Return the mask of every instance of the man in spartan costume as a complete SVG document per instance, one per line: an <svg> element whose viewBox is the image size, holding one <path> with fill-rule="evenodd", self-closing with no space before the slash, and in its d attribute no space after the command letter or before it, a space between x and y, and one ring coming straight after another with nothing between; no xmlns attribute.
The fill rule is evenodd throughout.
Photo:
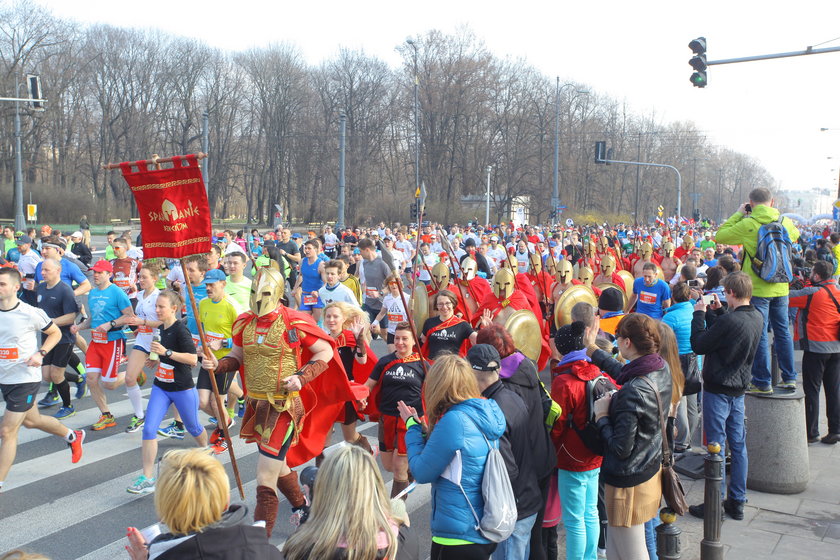
<svg viewBox="0 0 840 560"><path fill-rule="evenodd" d="M233 326L233 346L229 354L213 364L217 373L241 371L246 398L246 407L239 436L249 443L257 443L259 450L257 465L257 497L253 519L265 521L266 531L270 537L278 511L278 489L290 503L293 513L293 523L303 521L308 514L308 505L299 485L297 473L290 468L302 464L321 453L329 431L348 401L355 402L362 396L354 395L333 340L307 315L283 306L280 300L284 292L284 280L280 271L273 267L266 267L259 270L252 284L249 310L238 317Z"/></svg>

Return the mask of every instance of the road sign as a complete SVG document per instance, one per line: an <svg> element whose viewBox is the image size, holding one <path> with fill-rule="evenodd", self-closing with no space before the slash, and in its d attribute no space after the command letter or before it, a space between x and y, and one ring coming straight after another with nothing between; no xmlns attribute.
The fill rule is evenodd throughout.
<svg viewBox="0 0 840 560"><path fill-rule="evenodd" d="M37 220L37 204L27 204L27 221L36 222Z"/></svg>
<svg viewBox="0 0 840 560"><path fill-rule="evenodd" d="M573 219L569 218L566 220L566 224L568 227L572 227L574 226L574 222Z"/></svg>
<svg viewBox="0 0 840 560"><path fill-rule="evenodd" d="M839 207L835 204L832 209L832 219L836 221L840 220L840 207Z"/></svg>
<svg viewBox="0 0 840 560"><path fill-rule="evenodd" d="M840 209L840 197L839 199L835 200L833 204L833 207L839 209Z"/></svg>

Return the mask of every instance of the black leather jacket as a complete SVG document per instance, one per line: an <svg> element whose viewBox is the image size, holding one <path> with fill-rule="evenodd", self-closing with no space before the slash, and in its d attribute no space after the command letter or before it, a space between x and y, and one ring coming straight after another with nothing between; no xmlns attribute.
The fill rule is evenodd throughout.
<svg viewBox="0 0 840 560"><path fill-rule="evenodd" d="M642 377L634 377L622 385L621 389L612 396L608 416L600 419L597 424L606 449L601 471L605 482L616 487L626 488L639 485L654 476L661 466L662 458L662 431L655 392ZM666 419L671 398L672 381L669 369L666 363L663 368L652 371L646 375L658 389L662 406L661 415ZM599 350L592 355L592 362L614 378L618 377L623 366L606 352Z"/></svg>

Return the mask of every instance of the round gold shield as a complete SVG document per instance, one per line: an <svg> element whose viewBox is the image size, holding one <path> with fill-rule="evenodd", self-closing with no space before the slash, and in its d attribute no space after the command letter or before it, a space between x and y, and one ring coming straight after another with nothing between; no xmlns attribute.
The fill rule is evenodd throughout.
<svg viewBox="0 0 840 560"><path fill-rule="evenodd" d="M633 284L635 279L631 271L626 270L622 270L617 272L624 282L624 292L626 296L625 301L628 302L631 300L633 293Z"/></svg>
<svg viewBox="0 0 840 560"><path fill-rule="evenodd" d="M600 289L602 292L608 288L613 288L619 292L622 296L622 308L626 313L629 300L625 291L618 285L614 283L610 282L600 282L596 287Z"/></svg>
<svg viewBox="0 0 840 560"><path fill-rule="evenodd" d="M571 323L571 311L575 304L582 302L590 303L593 307L597 309L598 301L592 289L584 285L574 285L563 292L555 306L554 321L557 328Z"/></svg>
<svg viewBox="0 0 840 560"><path fill-rule="evenodd" d="M510 334L514 342L516 348L529 358L535 361L538 361L542 348L542 331L538 319L531 310L525 309L521 309L514 312L506 321L504 327Z"/></svg>
<svg viewBox="0 0 840 560"><path fill-rule="evenodd" d="M412 294L410 304L413 320L417 329L422 329L426 320L429 316L429 302L428 293L426 287L423 283L418 282Z"/></svg>

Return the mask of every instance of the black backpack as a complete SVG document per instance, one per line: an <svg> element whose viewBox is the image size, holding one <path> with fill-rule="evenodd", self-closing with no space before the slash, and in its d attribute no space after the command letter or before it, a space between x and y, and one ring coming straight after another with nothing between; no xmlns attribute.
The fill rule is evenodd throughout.
<svg viewBox="0 0 840 560"><path fill-rule="evenodd" d="M597 455L603 456L605 451L603 442L595 422L594 407L594 402L602 396L612 391L616 391L619 388L606 376L602 374L592 379L585 381L585 400L584 405L586 408L586 420L584 425L581 429L574 423L573 414L569 414L567 420L568 424L577 434L586 447L593 453Z"/></svg>

